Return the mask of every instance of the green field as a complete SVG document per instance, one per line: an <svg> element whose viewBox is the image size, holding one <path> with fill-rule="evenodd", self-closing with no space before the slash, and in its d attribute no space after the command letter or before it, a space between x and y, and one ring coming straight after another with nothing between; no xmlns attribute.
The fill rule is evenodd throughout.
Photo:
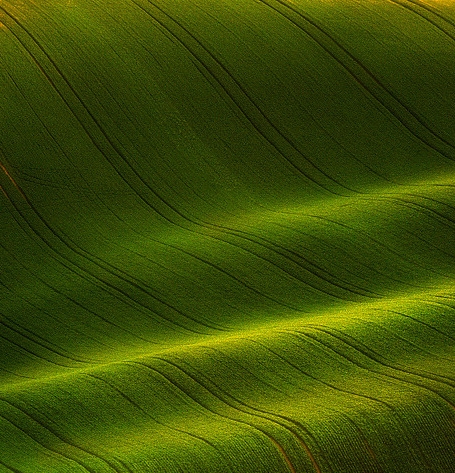
<svg viewBox="0 0 455 473"><path fill-rule="evenodd" d="M0 0L0 435L0 473L454 473L455 462L455 0Z"/></svg>

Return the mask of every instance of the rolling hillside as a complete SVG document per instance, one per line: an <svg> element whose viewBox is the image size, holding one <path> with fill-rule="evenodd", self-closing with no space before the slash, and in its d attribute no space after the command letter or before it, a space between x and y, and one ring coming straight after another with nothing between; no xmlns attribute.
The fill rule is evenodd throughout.
<svg viewBox="0 0 455 473"><path fill-rule="evenodd" d="M452 473L455 466L455 1L441 0L0 0L0 437L0 473Z"/></svg>

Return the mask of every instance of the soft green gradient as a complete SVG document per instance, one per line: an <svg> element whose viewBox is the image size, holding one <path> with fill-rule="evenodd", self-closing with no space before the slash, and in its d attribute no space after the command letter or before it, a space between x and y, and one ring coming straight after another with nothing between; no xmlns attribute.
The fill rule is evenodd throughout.
<svg viewBox="0 0 455 473"><path fill-rule="evenodd" d="M455 458L455 3L438 1L268 0L39 0L3 0L0 9L0 472L29 473L206 473L451 473Z"/></svg>

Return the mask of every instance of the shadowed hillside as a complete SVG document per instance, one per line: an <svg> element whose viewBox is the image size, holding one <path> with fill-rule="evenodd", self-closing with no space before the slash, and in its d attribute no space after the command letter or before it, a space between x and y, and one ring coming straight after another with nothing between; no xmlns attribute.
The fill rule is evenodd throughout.
<svg viewBox="0 0 455 473"><path fill-rule="evenodd" d="M1 0L0 5L0 439L0 473L451 473L455 459L455 3L449 0L110 0Z"/></svg>

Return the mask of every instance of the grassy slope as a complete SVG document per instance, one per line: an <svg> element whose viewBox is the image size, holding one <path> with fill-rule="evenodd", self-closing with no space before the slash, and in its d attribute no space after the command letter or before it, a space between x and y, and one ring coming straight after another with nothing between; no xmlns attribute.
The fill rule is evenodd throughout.
<svg viewBox="0 0 455 473"><path fill-rule="evenodd" d="M181 0L144 1L46 0L38 2L0 2L0 184L0 262L0 471L29 473L78 472L150 472L451 472L455 455L454 288L455 266L455 111L455 9L452 2L389 1Z"/></svg>

